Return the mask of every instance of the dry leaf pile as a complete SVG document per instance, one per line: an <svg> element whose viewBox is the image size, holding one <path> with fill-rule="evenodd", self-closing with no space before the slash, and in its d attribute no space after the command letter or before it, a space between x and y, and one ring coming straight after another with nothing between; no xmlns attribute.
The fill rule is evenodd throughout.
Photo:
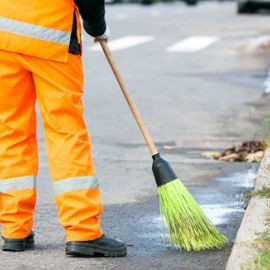
<svg viewBox="0 0 270 270"><path fill-rule="evenodd" d="M264 153L267 147L267 145L265 141L257 141L253 140L251 141L247 141L242 143L242 145L236 146L232 146L225 149L222 153L216 152L205 152L201 154L205 156L211 157L217 160L235 162L259 162L263 159Z"/></svg>

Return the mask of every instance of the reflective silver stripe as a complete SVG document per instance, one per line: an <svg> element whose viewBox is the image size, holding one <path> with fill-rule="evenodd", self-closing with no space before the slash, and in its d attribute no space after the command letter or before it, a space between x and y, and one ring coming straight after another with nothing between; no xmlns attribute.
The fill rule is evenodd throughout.
<svg viewBox="0 0 270 270"><path fill-rule="evenodd" d="M54 188L55 195L57 195L66 192L83 189L94 188L98 189L99 188L99 184L97 178L94 176L82 176L78 177L75 177L62 180L58 181L53 184Z"/></svg>
<svg viewBox="0 0 270 270"><path fill-rule="evenodd" d="M36 188L36 176L25 176L21 177L11 178L8 179L0 180L0 193L8 192L11 191L29 189Z"/></svg>
<svg viewBox="0 0 270 270"><path fill-rule="evenodd" d="M34 38L51 42L55 42L61 44L68 45L70 41L70 33L65 31L57 30L42 26L39 26L28 23L18 21L2 17L0 17L0 30L13 33L24 36Z"/></svg>

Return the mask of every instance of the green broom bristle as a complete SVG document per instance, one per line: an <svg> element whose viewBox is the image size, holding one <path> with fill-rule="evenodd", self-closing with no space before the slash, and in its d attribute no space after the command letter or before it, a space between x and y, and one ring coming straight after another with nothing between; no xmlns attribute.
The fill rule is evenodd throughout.
<svg viewBox="0 0 270 270"><path fill-rule="evenodd" d="M200 207L193 198L186 188L178 178L159 187L158 188L160 203L160 211L166 222L168 230L170 242L177 248L181 250L182 248L188 251L192 250L197 251L207 249L220 249L224 247L228 241L226 237L220 233L210 220L205 215Z"/></svg>

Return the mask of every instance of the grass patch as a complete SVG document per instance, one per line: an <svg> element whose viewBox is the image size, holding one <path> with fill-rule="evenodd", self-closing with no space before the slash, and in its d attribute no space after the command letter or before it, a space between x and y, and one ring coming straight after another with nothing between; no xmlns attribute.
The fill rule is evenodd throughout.
<svg viewBox="0 0 270 270"><path fill-rule="evenodd" d="M269 270L270 268L270 210L267 214L266 221L268 226L268 230L264 233L258 234L258 238L254 241L253 246L256 251L257 255L257 256L254 261L248 263L248 264L241 266L241 269L246 270Z"/></svg>
<svg viewBox="0 0 270 270"><path fill-rule="evenodd" d="M260 198L265 198L270 199L270 188L265 186L262 187L262 188L256 191L247 193L244 195L245 199L245 201L249 200L250 199L255 196L256 196Z"/></svg>
<svg viewBox="0 0 270 270"><path fill-rule="evenodd" d="M251 262L250 262L246 265L244 265L240 268L243 270L269 270L270 268L270 229L269 231L259 234L253 245L257 252L257 256L255 260Z"/></svg>
<svg viewBox="0 0 270 270"><path fill-rule="evenodd" d="M270 198L270 189L269 187L263 186L262 188L254 192L253 191L254 195L252 196L257 196L261 198Z"/></svg>
<svg viewBox="0 0 270 270"><path fill-rule="evenodd" d="M259 237L255 242L256 247L258 251L258 255L256 259L255 259L253 263L254 267L253 269L259 269L263 270L270 269L270 230L269 230L266 232L262 233Z"/></svg>

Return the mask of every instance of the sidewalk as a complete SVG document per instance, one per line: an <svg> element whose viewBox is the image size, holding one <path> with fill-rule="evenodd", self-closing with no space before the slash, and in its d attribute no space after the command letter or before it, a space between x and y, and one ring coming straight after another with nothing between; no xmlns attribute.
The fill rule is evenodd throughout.
<svg viewBox="0 0 270 270"><path fill-rule="evenodd" d="M266 212L270 210L270 199L265 198L261 198L257 196L253 196L251 199L239 229L231 254L227 263L226 270L236 270L241 269L241 266L250 264L248 263L256 258L256 249L254 249L253 245L258 233L265 232L267 229L265 220ZM268 148L262 161L256 178L255 191L262 189L262 187L270 187L270 150Z"/></svg>

